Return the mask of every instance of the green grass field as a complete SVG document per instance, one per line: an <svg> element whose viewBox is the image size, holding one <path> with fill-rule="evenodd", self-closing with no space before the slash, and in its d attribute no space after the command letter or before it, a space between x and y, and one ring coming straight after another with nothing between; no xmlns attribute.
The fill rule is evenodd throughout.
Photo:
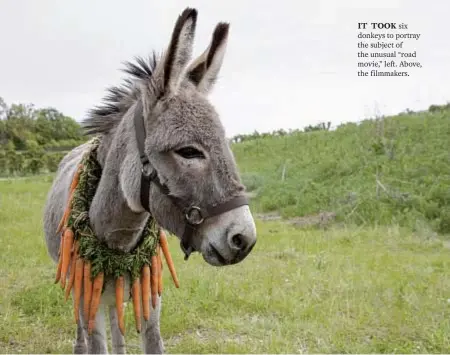
<svg viewBox="0 0 450 355"><path fill-rule="evenodd" d="M185 263L176 241L169 240L181 284L180 290L174 288L166 271L161 330L168 353L387 353L448 353L450 349L450 244L448 236L432 233L428 228L412 231L394 224L383 227L340 224L324 229L296 229L283 221L273 222L257 221L259 240L252 253L243 263L219 269L206 265L198 254ZM64 303L61 289L53 283L55 268L45 249L42 228L42 210L51 177L41 177L0 182L0 353L71 353L75 331L71 302ZM128 307L126 321L128 352L140 352L131 312Z"/></svg>
<svg viewBox="0 0 450 355"><path fill-rule="evenodd" d="M295 134L287 136L261 138L234 145L234 152L247 187L257 195L254 205L257 210L264 212L278 210L285 217L302 216L327 211L335 212L339 221L360 225L397 224L415 229L425 226L438 233L450 233L450 108L440 111L412 113L375 120L344 124L333 131L321 131Z"/></svg>

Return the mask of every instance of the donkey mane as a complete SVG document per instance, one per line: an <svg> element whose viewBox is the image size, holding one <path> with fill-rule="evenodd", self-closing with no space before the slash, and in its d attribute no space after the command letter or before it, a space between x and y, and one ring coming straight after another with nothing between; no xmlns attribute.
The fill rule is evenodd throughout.
<svg viewBox="0 0 450 355"><path fill-rule="evenodd" d="M95 134L105 135L111 132L120 122L123 116L138 98L141 92L139 85L136 85L136 82L146 80L150 83L159 59L155 51L146 59L139 56L134 57L134 62L128 61L123 63L125 67L120 70L130 75L118 86L112 86L106 89L107 93L104 97L101 104L96 106L88 111L87 118L82 121L83 130L86 135L97 135Z"/></svg>

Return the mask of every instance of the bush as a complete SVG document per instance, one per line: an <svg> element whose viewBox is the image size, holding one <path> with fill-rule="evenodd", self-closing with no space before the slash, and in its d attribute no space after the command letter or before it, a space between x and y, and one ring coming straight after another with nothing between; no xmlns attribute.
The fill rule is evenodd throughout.
<svg viewBox="0 0 450 355"><path fill-rule="evenodd" d="M46 155L46 166L49 172L56 172L58 168L60 162L64 156L64 153L51 153Z"/></svg>
<svg viewBox="0 0 450 355"><path fill-rule="evenodd" d="M10 175L22 174L24 172L25 160L23 154L20 153L13 150L8 150L6 153L6 158L8 170Z"/></svg>
<svg viewBox="0 0 450 355"><path fill-rule="evenodd" d="M34 157L28 161L27 168L27 172L28 172L35 175L40 173L44 166L44 162L42 158Z"/></svg>
<svg viewBox="0 0 450 355"><path fill-rule="evenodd" d="M0 174L3 175L7 175L8 171L8 162L6 153L4 150L0 150Z"/></svg>
<svg viewBox="0 0 450 355"><path fill-rule="evenodd" d="M441 233L450 233L450 207L447 206L441 210L441 212L440 216L438 220L437 231Z"/></svg>
<svg viewBox="0 0 450 355"><path fill-rule="evenodd" d="M248 192L251 192L256 190L262 186L264 180L263 176L260 175L256 173L242 173L241 176L242 181Z"/></svg>

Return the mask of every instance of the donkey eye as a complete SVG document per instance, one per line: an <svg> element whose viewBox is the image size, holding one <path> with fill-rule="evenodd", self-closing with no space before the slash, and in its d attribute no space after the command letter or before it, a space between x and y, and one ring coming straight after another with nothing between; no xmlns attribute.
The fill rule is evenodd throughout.
<svg viewBox="0 0 450 355"><path fill-rule="evenodd" d="M190 159L199 158L204 159L205 157L203 153L197 149L193 147L185 147L175 151L175 153L186 159Z"/></svg>

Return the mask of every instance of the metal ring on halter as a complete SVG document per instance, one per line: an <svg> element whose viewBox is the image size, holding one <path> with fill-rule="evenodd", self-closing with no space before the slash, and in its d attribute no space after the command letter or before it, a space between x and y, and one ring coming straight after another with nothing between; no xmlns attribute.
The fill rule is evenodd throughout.
<svg viewBox="0 0 450 355"><path fill-rule="evenodd" d="M185 219L192 225L199 225L203 223L204 222L204 218L199 207L195 206L190 206L185 213ZM193 220L192 212L194 211L197 211L200 217L200 219L198 220Z"/></svg>
<svg viewBox="0 0 450 355"><path fill-rule="evenodd" d="M141 166L141 171L144 176L148 178L149 177L151 176L151 172L148 171L148 170L150 166L149 164L146 164Z"/></svg>

